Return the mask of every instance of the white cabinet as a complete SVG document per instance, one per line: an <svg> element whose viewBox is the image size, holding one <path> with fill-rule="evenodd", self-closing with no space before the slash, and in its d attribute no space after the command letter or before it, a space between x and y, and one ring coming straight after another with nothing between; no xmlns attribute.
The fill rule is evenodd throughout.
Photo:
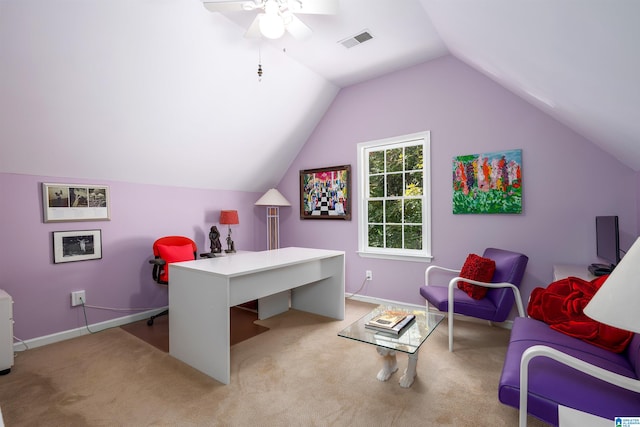
<svg viewBox="0 0 640 427"><path fill-rule="evenodd" d="M0 290L0 375L8 374L14 363L13 340L13 301L10 295L3 290Z"/></svg>

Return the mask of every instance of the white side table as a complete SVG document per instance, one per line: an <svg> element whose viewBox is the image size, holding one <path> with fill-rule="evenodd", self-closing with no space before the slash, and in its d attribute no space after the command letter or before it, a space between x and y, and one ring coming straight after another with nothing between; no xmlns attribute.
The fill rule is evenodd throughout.
<svg viewBox="0 0 640 427"><path fill-rule="evenodd" d="M553 272L554 282L568 277L577 277L586 281L590 281L596 278L596 276L592 275L589 271L587 267L582 265L568 264L557 264L553 266Z"/></svg>

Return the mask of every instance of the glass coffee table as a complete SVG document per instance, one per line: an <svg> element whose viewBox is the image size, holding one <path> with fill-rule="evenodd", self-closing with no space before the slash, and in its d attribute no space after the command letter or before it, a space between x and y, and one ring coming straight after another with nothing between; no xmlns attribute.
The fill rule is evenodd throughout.
<svg viewBox="0 0 640 427"><path fill-rule="evenodd" d="M376 376L379 381L386 381L398 369L396 357L396 352L406 353L408 357L407 368L399 381L401 387L409 388L415 380L418 355L420 347L442 321L445 315L435 312L428 312L418 309L414 306L407 306L395 304L383 304L338 333L338 336L369 344L376 346L376 350L383 358L383 367ZM416 316L416 321L399 336L394 336L390 334L365 328L366 322L386 310L403 311Z"/></svg>

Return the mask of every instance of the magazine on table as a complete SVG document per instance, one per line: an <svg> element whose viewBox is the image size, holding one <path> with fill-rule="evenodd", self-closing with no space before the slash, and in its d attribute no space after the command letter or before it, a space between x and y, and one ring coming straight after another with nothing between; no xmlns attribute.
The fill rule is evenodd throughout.
<svg viewBox="0 0 640 427"><path fill-rule="evenodd" d="M400 335L409 326L415 321L415 315L399 311L393 311L389 310L384 312L381 314L376 316L366 323L365 327L369 329L387 333L394 335Z"/></svg>

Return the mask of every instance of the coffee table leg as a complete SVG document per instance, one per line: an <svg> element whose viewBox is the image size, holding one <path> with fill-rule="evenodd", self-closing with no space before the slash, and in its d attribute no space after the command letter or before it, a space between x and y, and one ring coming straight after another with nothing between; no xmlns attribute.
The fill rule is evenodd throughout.
<svg viewBox="0 0 640 427"><path fill-rule="evenodd" d="M401 387L405 388L409 388L412 384L416 376L416 371L418 358L418 354L419 348L414 354L408 354L408 364L406 369L403 375L399 381Z"/></svg>
<svg viewBox="0 0 640 427"><path fill-rule="evenodd" d="M395 351L385 348L380 347L376 347L378 354L383 357L383 367L376 376L379 381L387 381L393 373L397 371L398 368L397 363Z"/></svg>

